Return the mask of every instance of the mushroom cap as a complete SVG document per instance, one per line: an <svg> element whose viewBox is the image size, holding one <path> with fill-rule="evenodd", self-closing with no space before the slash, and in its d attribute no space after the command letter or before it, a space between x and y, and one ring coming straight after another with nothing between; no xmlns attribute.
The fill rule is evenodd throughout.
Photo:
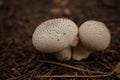
<svg viewBox="0 0 120 80"><path fill-rule="evenodd" d="M35 30L32 37L32 41L35 48L40 51L46 53L56 52L60 51L65 48L69 46L70 46L70 45L77 35L78 31L77 25L72 21L68 19L58 18L56 19L54 19L48 20L40 24Z"/></svg>
<svg viewBox="0 0 120 80"><path fill-rule="evenodd" d="M104 23L98 21L90 20L85 22L80 26L79 31L79 35L81 44L85 47L89 49L97 51L102 50L103 50L108 47L108 46L110 43L111 37L110 33L108 29L105 25Z"/></svg>

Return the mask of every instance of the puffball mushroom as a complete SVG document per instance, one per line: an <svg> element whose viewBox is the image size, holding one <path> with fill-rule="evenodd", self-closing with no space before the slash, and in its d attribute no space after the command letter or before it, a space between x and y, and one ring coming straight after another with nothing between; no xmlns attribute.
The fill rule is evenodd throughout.
<svg viewBox="0 0 120 80"><path fill-rule="evenodd" d="M79 34L80 42L78 46L73 49L73 53L72 58L75 60L79 60L87 58L92 51L98 51L106 49L109 45L110 44L111 36L109 31L105 24L101 22L92 20L90 20L85 22L80 26L79 30Z"/></svg>
<svg viewBox="0 0 120 80"><path fill-rule="evenodd" d="M74 46L76 44L76 40L75 42L78 33L78 29L76 24L72 21L68 19L58 18L56 19L54 19L48 20L40 24L35 30L32 37L33 46L38 50L44 53L55 53L57 59L62 60L69 60L71 57L71 46Z"/></svg>

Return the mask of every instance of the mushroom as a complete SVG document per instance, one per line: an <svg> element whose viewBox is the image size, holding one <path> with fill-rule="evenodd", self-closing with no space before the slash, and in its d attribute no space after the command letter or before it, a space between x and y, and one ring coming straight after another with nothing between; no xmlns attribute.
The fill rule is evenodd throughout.
<svg viewBox="0 0 120 80"><path fill-rule="evenodd" d="M111 40L111 36L109 31L105 24L101 22L93 20L89 20L89 21L84 22L80 27L78 31L79 31L79 33L80 43L73 49L73 53L72 58L75 60L79 60L84 59L88 57L92 51L98 51L106 49L109 45Z"/></svg>
<svg viewBox="0 0 120 80"><path fill-rule="evenodd" d="M44 53L55 53L56 58L59 60L69 60L71 57L71 47L76 45L77 43L76 36L77 38L78 30L77 25L72 21L68 19L58 18L56 19L54 19L48 20L40 24L35 30L32 37L33 46L38 50Z"/></svg>

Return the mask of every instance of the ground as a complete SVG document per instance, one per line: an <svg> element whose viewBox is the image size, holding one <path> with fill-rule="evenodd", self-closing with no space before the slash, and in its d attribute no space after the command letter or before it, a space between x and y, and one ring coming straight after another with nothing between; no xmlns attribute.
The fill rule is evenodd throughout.
<svg viewBox="0 0 120 80"><path fill-rule="evenodd" d="M74 69L74 67L68 68L68 66L64 66L66 64L79 67L88 70L100 71L105 72L111 72L114 68L116 64L120 61L120 35L119 37L120 31L120 4L119 6L120 0L61 0L63 1L57 0L0 0L0 80L7 80L5 79L12 80L38 80L38 76L36 79L35 76L42 75L84 75L82 76L90 75L88 76L94 75L93 73L82 71L77 70L79 69ZM68 18L74 21L78 26L82 23L87 20L96 20L104 22L110 30L112 38L110 46L105 50L104 51L94 52L86 59L81 61L75 61L71 60L66 62L61 62L57 60L56 59L53 54L45 54L41 53L34 48L31 40L34 29L42 22L46 20L55 18L59 18L61 17ZM116 78L114 74L112 75L103 77L87 78L64 78L64 76L61 78L48 78L44 80L99 80L117 80L117 76ZM64 65L59 65L56 63L60 63L64 64ZM53 61L51 62L44 62L46 61ZM41 79L39 80L43 80L45 79Z"/></svg>

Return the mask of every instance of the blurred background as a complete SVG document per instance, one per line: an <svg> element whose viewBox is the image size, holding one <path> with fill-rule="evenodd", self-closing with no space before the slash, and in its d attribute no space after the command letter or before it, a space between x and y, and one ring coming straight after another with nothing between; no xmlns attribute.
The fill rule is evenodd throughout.
<svg viewBox="0 0 120 80"><path fill-rule="evenodd" d="M78 62L71 61L67 62L67 64L78 65L83 68L89 68L87 69L106 71L111 71L114 67L120 60L120 8L120 0L0 0L0 79L3 80L12 78L19 79L24 80L22 79L28 80L26 79L32 80L34 76L30 77L32 73L28 74L31 70L35 70L37 65L40 69L33 75L42 74L46 74L46 72L50 70L56 65L48 64L44 64L45 65L40 67L40 63L42 66L43 64L39 62L39 60L48 60L57 61L54 56L53 54L41 54L35 49L33 47L31 40L34 29L42 22L48 20L48 19L59 18L63 17L64 18L68 18L74 21L79 27L81 23L82 23L87 20L96 20L104 22L110 30L112 37L112 41L109 47L109 48L104 51L98 52L94 52L88 59ZM81 74L83 73L79 72L67 68L65 69L62 67L57 66L52 74L72 74L76 73ZM110 76L112 77L105 77L104 80L114 80L118 79L114 76ZM26 76L18 77L22 75L23 75L26 74ZM91 80L100 80L94 78ZM54 72L57 71L58 73ZM80 79L83 80L85 79Z"/></svg>

